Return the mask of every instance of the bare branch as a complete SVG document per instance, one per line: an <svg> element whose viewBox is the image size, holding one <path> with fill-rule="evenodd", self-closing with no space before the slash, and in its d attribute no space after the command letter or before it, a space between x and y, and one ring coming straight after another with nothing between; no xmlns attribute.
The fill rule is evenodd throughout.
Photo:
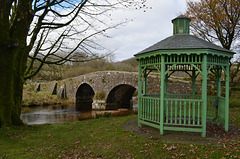
<svg viewBox="0 0 240 159"><path fill-rule="evenodd" d="M35 19L29 35L30 39L28 47L31 52L28 56L30 58L27 69L25 73L25 79L28 79L37 74L44 65L44 64L53 65L51 64L60 65L69 62L80 62L103 58L108 54L101 56L96 56L94 50L108 50L93 40L93 38L100 35L102 36L106 36L106 31L117 27L127 22L125 21L115 24L111 24L106 20L109 16L108 12L114 9L127 8L136 5L143 5L144 1L138 2L123 0L115 0L111 1L105 0L86 0L77 2L69 0L46 0L44 1L36 0L33 2L33 6L35 13ZM86 58L82 57L82 60L74 59L74 56L78 51L83 52L88 55ZM75 46L68 46L70 41L76 43ZM38 66L33 69L34 63L37 63Z"/></svg>

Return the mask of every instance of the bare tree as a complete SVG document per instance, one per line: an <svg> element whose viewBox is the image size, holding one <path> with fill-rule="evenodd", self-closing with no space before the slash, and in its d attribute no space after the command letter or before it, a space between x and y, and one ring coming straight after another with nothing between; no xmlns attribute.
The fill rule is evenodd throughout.
<svg viewBox="0 0 240 159"><path fill-rule="evenodd" d="M191 22L192 32L196 35L202 38L211 42L220 42L223 47L229 50L233 47L232 45L235 40L239 38L240 26L240 1L238 0L206 0L194 1L191 0L187 1L187 10L186 15L192 20Z"/></svg>
<svg viewBox="0 0 240 159"><path fill-rule="evenodd" d="M139 8L143 6L144 0L94 0L6 0L0 0L0 127L22 124L20 117L21 111L22 93L24 80L30 78L38 73L44 64L55 64L60 65L69 61L74 61L73 55L78 52L84 52L88 58L82 57L81 61L90 60L95 58L96 50L105 49L97 43L99 39L98 35L107 36L106 31L110 29L115 28L125 22L115 23L110 22L110 11L112 10L135 7ZM37 68L32 66L37 62ZM60 52L65 54L58 54Z"/></svg>
<svg viewBox="0 0 240 159"><path fill-rule="evenodd" d="M196 1L188 0L187 3L187 7L186 16L192 19L191 25L192 29L191 31L197 36L202 38L210 42L221 43L222 47L227 49L236 51L237 44L239 46L240 32L240 0L204 0ZM237 73L238 72L232 72L230 78L232 82ZM232 62L236 64L236 57L230 63L230 67L232 66Z"/></svg>

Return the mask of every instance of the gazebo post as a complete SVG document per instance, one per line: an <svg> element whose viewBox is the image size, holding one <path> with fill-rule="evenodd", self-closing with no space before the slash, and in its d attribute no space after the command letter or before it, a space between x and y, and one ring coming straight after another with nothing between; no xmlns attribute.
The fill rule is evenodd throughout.
<svg viewBox="0 0 240 159"><path fill-rule="evenodd" d="M139 100L142 95L142 70L141 65L139 65L139 69L138 80L138 98ZM138 127L141 127L140 118L142 117L140 117L142 110L141 102L139 102L138 111L139 112L138 115Z"/></svg>
<svg viewBox="0 0 240 159"><path fill-rule="evenodd" d="M146 77L147 79L146 68L143 72L143 95L146 95L146 81L147 83L146 79L147 81Z"/></svg>
<svg viewBox="0 0 240 159"><path fill-rule="evenodd" d="M163 126L164 122L164 101L165 95L164 97L165 89L165 60L164 55L161 55L161 91L160 98L161 96L160 101L160 133L162 136L164 132L163 128L164 130L164 124Z"/></svg>
<svg viewBox="0 0 240 159"><path fill-rule="evenodd" d="M168 84L168 74L166 74L165 77L165 93L164 91L165 97L167 96Z"/></svg>
<svg viewBox="0 0 240 159"><path fill-rule="evenodd" d="M221 74L222 70L219 66L217 69L217 97L219 98L221 95Z"/></svg>
<svg viewBox="0 0 240 159"><path fill-rule="evenodd" d="M195 99L196 89L196 72L194 67L193 66L192 77L192 98Z"/></svg>
<svg viewBox="0 0 240 159"><path fill-rule="evenodd" d="M228 132L229 116L229 63L227 63L225 75L226 75L225 78L225 132Z"/></svg>
<svg viewBox="0 0 240 159"><path fill-rule="evenodd" d="M207 55L205 55L207 54L203 55L203 59L202 70L203 74L202 79L202 102L203 100L202 107L202 137L206 137L206 121L207 105Z"/></svg>
<svg viewBox="0 0 240 159"><path fill-rule="evenodd" d="M217 95L218 105L216 109L217 110L219 109L219 99L221 96L221 76L222 68L218 66L217 71ZM216 120L218 124L220 124L219 119L219 114L218 113L220 112L217 111L216 114L217 112L216 116Z"/></svg>

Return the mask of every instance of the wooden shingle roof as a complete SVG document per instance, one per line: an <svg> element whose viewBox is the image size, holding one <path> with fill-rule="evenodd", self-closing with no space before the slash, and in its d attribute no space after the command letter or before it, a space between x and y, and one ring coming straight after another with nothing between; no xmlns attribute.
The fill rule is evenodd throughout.
<svg viewBox="0 0 240 159"><path fill-rule="evenodd" d="M231 51L214 44L206 41L195 36L187 34L177 34L172 36L171 36L153 45L134 55L134 56L160 50L173 50L198 49L209 49L226 52L233 54L235 53Z"/></svg>

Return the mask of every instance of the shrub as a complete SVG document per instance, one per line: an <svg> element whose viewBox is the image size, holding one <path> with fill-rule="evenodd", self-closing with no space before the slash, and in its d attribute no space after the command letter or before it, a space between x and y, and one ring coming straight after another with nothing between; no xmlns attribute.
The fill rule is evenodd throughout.
<svg viewBox="0 0 240 159"><path fill-rule="evenodd" d="M99 113L96 114L95 119L98 119L103 117L104 118L108 118L112 115L111 114L110 112L105 112L102 114L103 113L97 114Z"/></svg>
<svg viewBox="0 0 240 159"><path fill-rule="evenodd" d="M95 94L94 99L97 100L101 100L105 99L105 95L106 97L105 92L101 91L97 91Z"/></svg>
<svg viewBox="0 0 240 159"><path fill-rule="evenodd" d="M234 107L240 107L240 101L239 97L240 91L231 91L231 94L229 102L229 106L233 108Z"/></svg>
<svg viewBox="0 0 240 159"><path fill-rule="evenodd" d="M138 90L134 90L136 91L133 93L134 98L135 97L139 96L138 95Z"/></svg>

